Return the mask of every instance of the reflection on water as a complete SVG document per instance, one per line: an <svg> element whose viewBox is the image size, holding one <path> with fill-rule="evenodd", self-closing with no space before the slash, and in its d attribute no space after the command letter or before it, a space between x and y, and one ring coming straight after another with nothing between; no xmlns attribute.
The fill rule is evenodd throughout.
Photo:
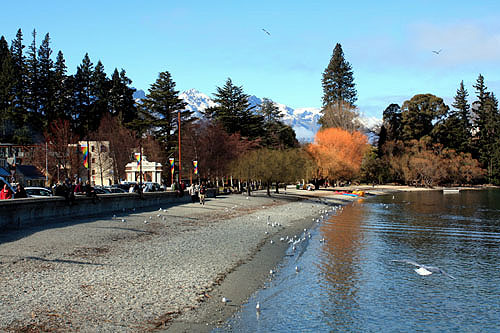
<svg viewBox="0 0 500 333"><path fill-rule="evenodd" d="M382 331L461 331L499 332L500 294L500 190L486 190L482 191L464 191L459 194L444 195L440 192L419 192L377 197L345 207L342 213L332 216L315 229L309 242L304 244L300 256L287 257L275 277L265 289L258 291L244 308L219 331L295 331L360 331L365 332ZM392 262L393 259L410 259L423 264L440 267L456 278L452 279L440 274L421 276L414 272L415 267L404 263ZM260 302L262 310L257 318L255 311L255 302ZM295 266L301 266L299 273L295 273ZM324 237L325 243L318 241Z"/></svg>

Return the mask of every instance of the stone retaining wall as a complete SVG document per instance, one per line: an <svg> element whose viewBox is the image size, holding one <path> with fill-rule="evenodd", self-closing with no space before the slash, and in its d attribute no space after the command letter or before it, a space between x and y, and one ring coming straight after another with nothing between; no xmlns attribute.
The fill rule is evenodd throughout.
<svg viewBox="0 0 500 333"><path fill-rule="evenodd" d="M176 193L172 192L154 192L150 193L143 193L142 198L137 194L127 193L98 195L98 201L84 196L76 196L74 204L69 205L63 197L36 198L5 200L0 200L0 231L12 229L21 229L29 226L50 224L57 220L72 217L85 217L121 211L124 209L142 209L150 207L161 207L162 205L176 203L185 203L191 200L190 196L186 194L182 197L177 197ZM208 197L215 197L216 193L214 189L210 189L206 192Z"/></svg>

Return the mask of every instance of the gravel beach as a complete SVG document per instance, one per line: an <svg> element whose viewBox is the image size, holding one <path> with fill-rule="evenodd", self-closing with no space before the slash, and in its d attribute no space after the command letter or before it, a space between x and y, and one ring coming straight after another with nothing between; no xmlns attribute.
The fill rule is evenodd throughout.
<svg viewBox="0 0 500 333"><path fill-rule="evenodd" d="M267 197L264 192L256 192L250 197L243 195L221 196L207 200L205 206L195 203L158 207L148 211L120 211L111 216L66 221L46 226L0 234L0 331L13 332L50 331L107 332L129 332L163 330L176 331L209 331L227 318L258 288L269 278L269 271L281 261L288 244L279 238L297 234L312 225L325 209L348 202L355 199L325 191L306 192L288 189L287 193ZM232 301L226 304L221 302L223 296Z"/></svg>

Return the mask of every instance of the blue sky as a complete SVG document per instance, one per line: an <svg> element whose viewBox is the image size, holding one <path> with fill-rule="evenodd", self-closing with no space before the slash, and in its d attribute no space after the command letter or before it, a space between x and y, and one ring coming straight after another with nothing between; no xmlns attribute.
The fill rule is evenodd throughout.
<svg viewBox="0 0 500 333"><path fill-rule="evenodd" d="M484 75L489 89L500 95L500 2L496 1L341 1L192 1L88 1L84 2L60 1L10 1L2 5L0 32L10 43L14 38L18 28L22 29L27 47L32 41L31 32L36 28L39 43L46 33L50 33L54 59L59 49L64 53L69 73L73 74L87 51L94 64L100 59L110 75L115 67L125 69L133 82L132 86L146 91L162 71L170 71L179 91L195 88L211 96L229 77L248 94L269 98L292 107L320 107L322 95L321 78L336 43L341 43L346 57L353 67L360 112L366 115L380 117L386 106L392 103L400 103L418 93L434 93L450 103L462 79L473 99L474 93L472 86L480 72ZM431 51L443 49L438 56ZM262 27L270 32L270 36L263 32Z"/></svg>

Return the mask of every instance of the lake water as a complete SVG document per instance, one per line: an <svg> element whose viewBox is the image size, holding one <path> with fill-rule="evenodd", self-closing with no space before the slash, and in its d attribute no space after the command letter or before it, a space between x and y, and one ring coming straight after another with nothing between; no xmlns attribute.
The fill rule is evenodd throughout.
<svg viewBox="0 0 500 333"><path fill-rule="evenodd" d="M311 238L299 243L295 251L289 250L289 254L265 288L258 291L251 297L247 305L216 332L324 332L337 331L360 332L406 332L410 331L439 332L500 332L500 190L463 191L458 194L444 194L440 191L403 193L363 199L330 216L311 231ZM438 273L426 276L417 275L416 266L391 260L412 260L422 264L439 267L454 278ZM259 313L255 308L258 301L261 308Z"/></svg>

